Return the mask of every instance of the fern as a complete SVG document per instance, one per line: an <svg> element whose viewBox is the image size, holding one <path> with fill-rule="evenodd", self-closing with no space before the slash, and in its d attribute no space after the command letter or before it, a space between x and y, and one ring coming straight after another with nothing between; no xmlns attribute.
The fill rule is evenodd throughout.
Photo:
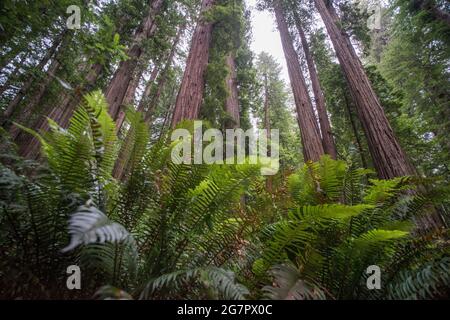
<svg viewBox="0 0 450 320"><path fill-rule="evenodd" d="M306 299L322 300L326 298L325 293L317 286L301 279L302 275L294 266L287 264L275 265L270 271L270 273L274 278L274 284L271 286L265 286L263 289L268 299L279 300L308 300Z"/></svg>
<svg viewBox="0 0 450 320"><path fill-rule="evenodd" d="M242 285L235 282L234 272L224 270L220 268L210 267L205 268L199 268L186 270L182 270L160 276L148 282L141 294L140 298L148 298L153 294L166 288L170 288L172 290L178 290L182 286L194 282L200 282L204 285L211 287L218 291L219 295L224 299L241 300L248 294L248 290Z"/></svg>
<svg viewBox="0 0 450 320"><path fill-rule="evenodd" d="M62 252L66 252L72 250L83 243L85 245L93 243L118 242L125 241L132 241L132 237L122 225L110 221L106 215L93 206L80 206L77 210L71 217L69 221L69 234L71 234L71 240L68 246L62 249Z"/></svg>

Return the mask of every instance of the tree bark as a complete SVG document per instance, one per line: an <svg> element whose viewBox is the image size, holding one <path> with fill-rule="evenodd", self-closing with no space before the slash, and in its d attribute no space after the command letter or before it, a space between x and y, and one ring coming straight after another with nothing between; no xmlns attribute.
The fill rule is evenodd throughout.
<svg viewBox="0 0 450 320"><path fill-rule="evenodd" d="M120 62L119 67L116 71L106 91L106 99L109 105L109 113L114 120L116 120L118 116L120 108L123 104L123 100L137 65L137 63L143 52L142 42L152 37L156 30L156 24L155 17L160 11L165 0L154 0L150 6L148 14L138 29L135 33L132 45L127 54L130 59Z"/></svg>
<svg viewBox="0 0 450 320"><path fill-rule="evenodd" d="M201 15L197 24L191 43L191 46L180 88L176 99L173 117L171 126L174 127L183 119L197 119L203 97L205 82L204 76L207 66L212 33L212 22L207 21L201 16L214 5L214 0L203 0L202 4Z"/></svg>
<svg viewBox="0 0 450 320"><path fill-rule="evenodd" d="M335 160L337 157L337 152L327 112L324 95L320 83L319 78L312 55L311 55L305 34L301 24L301 22L297 12L293 10L296 25L300 38L308 68L311 82L315 99L316 108L318 113L319 123L322 135L322 140L324 152L329 155Z"/></svg>
<svg viewBox="0 0 450 320"><path fill-rule="evenodd" d="M299 124L303 149L304 161L317 161L324 153L322 142L315 117L313 107L307 91L305 80L303 76L296 52L294 48L293 44L283 12L279 0L274 3L274 9L277 23L280 34L283 49L288 69L289 76L297 111L297 119Z"/></svg>
<svg viewBox="0 0 450 320"><path fill-rule="evenodd" d="M236 128L240 126L239 102L238 98L237 79L236 68L234 55L235 54L231 53L226 56L226 63L228 71L227 76L225 80L228 93L225 103L225 110L232 119L226 124L227 128Z"/></svg>
<svg viewBox="0 0 450 320"><path fill-rule="evenodd" d="M349 38L344 31L338 28L339 23L339 19L332 5L327 8L323 0L314 0L317 8L327 29L348 85L352 98L356 105L358 117L364 130L374 165L379 177L383 179L388 179L399 176L411 175L415 173L406 156L399 144L395 136L378 98L375 93L360 61L351 43Z"/></svg>

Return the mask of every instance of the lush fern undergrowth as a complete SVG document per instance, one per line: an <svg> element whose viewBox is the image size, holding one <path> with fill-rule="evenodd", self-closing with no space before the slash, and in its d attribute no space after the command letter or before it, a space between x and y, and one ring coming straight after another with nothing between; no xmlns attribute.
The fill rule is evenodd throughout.
<svg viewBox="0 0 450 320"><path fill-rule="evenodd" d="M0 297L11 299L55 298L176 299L415 299L448 298L450 293L450 254L446 212L448 193L438 182L408 177L391 180L371 180L373 173L324 156L318 163L307 163L288 177L282 173L272 178L269 189L258 165L197 165L175 164L170 160L173 144L162 139L150 143L149 129L139 113L129 112L127 121L133 129L124 146L116 136L114 123L109 116L104 98L99 92L85 97L85 103L77 109L66 131L50 120L51 131L43 135L27 130L41 140L43 161L34 161L18 158L6 135L2 134L2 163L0 167ZM82 290L68 290L66 268L71 265L81 266ZM367 267L377 265L381 271L381 289L371 291L367 286ZM125 176L119 182L112 174L119 152L126 147ZM422 227L430 214L442 220L442 228Z"/></svg>

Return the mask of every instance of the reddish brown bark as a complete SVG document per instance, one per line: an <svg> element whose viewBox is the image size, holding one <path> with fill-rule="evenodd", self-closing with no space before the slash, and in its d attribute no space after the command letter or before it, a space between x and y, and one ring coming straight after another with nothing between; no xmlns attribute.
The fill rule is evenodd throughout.
<svg viewBox="0 0 450 320"><path fill-rule="evenodd" d="M323 0L315 0L315 4L323 20L334 47L349 88L352 98L356 105L358 118L360 120L368 142L369 150L371 154L375 168L380 178L387 179L399 176L414 174L414 171L396 138L377 96L351 43L349 38L344 31L338 28L339 22L339 17L331 5L327 8Z"/></svg>
<svg viewBox="0 0 450 320"><path fill-rule="evenodd" d="M201 16L198 22L193 36L184 74L175 104L174 113L172 119L172 127L175 127L177 123L184 119L196 119L198 116L203 96L205 82L204 75L207 66L212 32L212 22L207 21ZM203 0L202 5L201 14L210 9L214 4L214 0Z"/></svg>
<svg viewBox="0 0 450 320"><path fill-rule="evenodd" d="M307 64L315 100L315 103L318 115L320 128L321 130L323 147L326 154L330 155L334 159L338 158L335 144L327 112L324 95L320 83L319 78L312 55L311 55L305 34L301 25L300 19L296 11L294 10L295 23L298 31Z"/></svg>
<svg viewBox="0 0 450 320"><path fill-rule="evenodd" d="M120 108L123 104L123 100L137 65L137 63L143 52L142 42L152 37L156 30L156 24L155 17L160 11L165 0L154 0L151 4L147 15L137 31L136 30L131 48L127 52L129 59L121 62L110 83L106 91L106 99L109 105L109 112L112 118L116 120L118 116Z"/></svg>
<svg viewBox="0 0 450 320"><path fill-rule="evenodd" d="M322 142L315 117L313 107L307 91L305 80L303 76L296 52L293 45L292 39L289 33L288 27L284 17L282 8L278 0L274 5L274 10L286 61L292 90L294 97L303 148L304 161L317 161L324 153Z"/></svg>
<svg viewBox="0 0 450 320"><path fill-rule="evenodd" d="M225 103L225 109L228 114L231 118L231 122L227 124L227 127L232 128L236 128L240 126L239 103L238 97L237 80L236 67L234 55L231 53L226 56L226 63L228 71L227 76L225 80L228 93Z"/></svg>

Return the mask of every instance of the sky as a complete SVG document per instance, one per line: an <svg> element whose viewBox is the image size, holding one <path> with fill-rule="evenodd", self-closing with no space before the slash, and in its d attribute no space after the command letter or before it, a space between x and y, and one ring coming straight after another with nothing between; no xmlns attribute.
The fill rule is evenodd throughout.
<svg viewBox="0 0 450 320"><path fill-rule="evenodd" d="M281 75L287 85L289 83L289 79L285 60L280 38L278 31L275 25L275 19L272 13L265 11L258 11L256 8L256 0L246 0L247 6L251 10L252 38L251 48L256 57L260 52L264 51L272 55L281 66L282 68L282 73Z"/></svg>

